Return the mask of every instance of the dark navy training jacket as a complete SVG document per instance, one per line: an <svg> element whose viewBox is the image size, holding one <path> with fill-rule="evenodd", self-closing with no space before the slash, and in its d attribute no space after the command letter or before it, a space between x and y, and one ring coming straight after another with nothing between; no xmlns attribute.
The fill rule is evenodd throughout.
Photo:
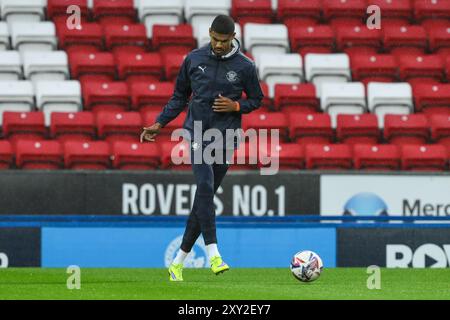
<svg viewBox="0 0 450 320"><path fill-rule="evenodd" d="M224 135L226 129L236 129L241 128L241 114L248 113L260 107L261 101L264 97L260 85L255 64L240 51L240 46L238 40L233 40L233 50L224 57L219 57L214 54L210 44L194 50L187 55L180 69L176 82L174 94L158 117L156 121L164 126L176 117L188 106L187 116L183 127L193 136L194 121L201 121L203 131L212 128L219 129ZM212 107L219 94L240 103L240 112L214 112ZM247 98L242 100L242 92L246 92Z"/></svg>

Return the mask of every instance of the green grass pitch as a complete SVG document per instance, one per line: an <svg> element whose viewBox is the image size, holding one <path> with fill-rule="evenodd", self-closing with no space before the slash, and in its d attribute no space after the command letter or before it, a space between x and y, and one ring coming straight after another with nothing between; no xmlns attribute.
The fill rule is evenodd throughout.
<svg viewBox="0 0 450 320"><path fill-rule="evenodd" d="M216 276L208 269L185 269L183 275L185 282L169 283L166 269L99 269L81 268L81 289L67 289L67 280L70 274L66 273L66 269L40 268L9 268L0 270L0 299L90 299L122 299L179 300L275 300L356 299L450 299L450 269L381 269L381 289L368 290L367 283L368 275L365 268L335 268L325 269L319 279L310 283L301 283L292 276L288 268L255 269L235 268L223 274Z"/></svg>

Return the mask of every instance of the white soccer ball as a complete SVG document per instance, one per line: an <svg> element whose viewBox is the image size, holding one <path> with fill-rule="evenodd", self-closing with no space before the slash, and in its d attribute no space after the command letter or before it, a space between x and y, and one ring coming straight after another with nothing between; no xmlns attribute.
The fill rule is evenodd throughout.
<svg viewBox="0 0 450 320"><path fill-rule="evenodd" d="M293 257L290 265L290 269L294 277L300 281L305 282L310 282L318 279L323 269L323 263L319 255L314 252L307 250L296 253Z"/></svg>

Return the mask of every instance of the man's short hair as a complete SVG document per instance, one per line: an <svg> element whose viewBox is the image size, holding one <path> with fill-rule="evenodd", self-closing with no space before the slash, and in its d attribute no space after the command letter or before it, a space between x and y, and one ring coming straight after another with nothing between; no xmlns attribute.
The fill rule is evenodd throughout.
<svg viewBox="0 0 450 320"><path fill-rule="evenodd" d="M235 31L235 24L234 20L230 17L226 15L218 15L213 21L211 27L211 31L213 31L220 34L227 34L225 35L233 34Z"/></svg>

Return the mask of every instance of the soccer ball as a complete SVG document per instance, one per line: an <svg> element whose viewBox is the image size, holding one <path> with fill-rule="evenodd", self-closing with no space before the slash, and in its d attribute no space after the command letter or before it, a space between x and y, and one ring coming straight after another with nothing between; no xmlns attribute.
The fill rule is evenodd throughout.
<svg viewBox="0 0 450 320"><path fill-rule="evenodd" d="M320 275L322 271L323 267L323 263L319 255L311 251L306 250L298 252L294 255L290 265L290 269L294 277L300 281L305 282L310 282L316 280Z"/></svg>

